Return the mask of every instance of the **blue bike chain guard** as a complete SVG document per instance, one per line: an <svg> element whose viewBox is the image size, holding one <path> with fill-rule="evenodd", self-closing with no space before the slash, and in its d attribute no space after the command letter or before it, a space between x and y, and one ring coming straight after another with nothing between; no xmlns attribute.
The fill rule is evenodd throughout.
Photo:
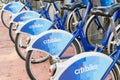
<svg viewBox="0 0 120 80"><path fill-rule="evenodd" d="M48 28L49 30L52 25L52 22L46 19L42 18L35 18L27 21L22 25L18 27L18 32L26 33L32 35L37 35L43 32L48 30Z"/></svg>
<svg viewBox="0 0 120 80"><path fill-rule="evenodd" d="M3 6L2 10L6 10L14 14L19 12L23 9L25 5L20 2L12 2L10 3L9 3L4 6Z"/></svg>
<svg viewBox="0 0 120 80"><path fill-rule="evenodd" d="M59 68L56 70L60 70L59 73L58 71L59 77L54 80L101 80L102 76L103 76L107 69L111 64L113 61L110 57L102 53L94 52L84 52L86 53L82 53L75 56L65 62L59 64L58 62L58 66L61 66L60 69ZM66 65L64 67L62 65ZM65 70L61 70L61 69L63 69Z"/></svg>
<svg viewBox="0 0 120 80"><path fill-rule="evenodd" d="M71 39L73 36L73 35L68 32L61 30L49 30L47 31L46 31L40 34L40 35L35 38L37 39L31 40L31 41L30 45L27 50L37 50L45 52L50 55L53 56L59 56L59 55L61 52L65 47Z"/></svg>
<svg viewBox="0 0 120 80"><path fill-rule="evenodd" d="M18 13L13 17L12 21L15 22L22 22L35 18L39 18L40 16L41 15L34 11L23 11L19 13Z"/></svg>

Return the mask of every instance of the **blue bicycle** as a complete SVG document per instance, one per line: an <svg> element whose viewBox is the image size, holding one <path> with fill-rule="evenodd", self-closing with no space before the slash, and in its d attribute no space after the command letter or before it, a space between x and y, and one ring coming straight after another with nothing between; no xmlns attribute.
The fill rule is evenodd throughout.
<svg viewBox="0 0 120 80"><path fill-rule="evenodd" d="M115 44L113 34L110 36L111 33L111 28L108 26L110 26L110 20L108 17L106 21L106 18L104 22L101 26L102 21L101 23L97 21L97 18L95 17L100 17L99 20L101 18L101 14L100 16L96 15L96 11L97 10L99 11L99 9L95 8L93 9L96 9L96 10L91 11L93 12L93 14L88 20L86 23L85 28L84 26L84 30L86 35L87 41L90 43L88 44L95 45L100 43L101 45L101 42L104 46L104 41L105 43L107 39L106 38L108 37L105 37L106 35L111 37L109 37L109 41L107 41L108 43L107 48L104 48L106 53L110 54L111 52L112 54L112 50L113 52L115 48L116 48L114 44ZM115 25L118 25L119 23L120 14L119 16L120 11L119 10L115 12L113 16L113 19L115 23ZM119 28L118 26L116 30L117 30L117 32L118 36L119 35L119 31L120 33ZM100 8L106 10L108 9ZM108 8L110 8L109 5ZM99 13L100 12L97 13L98 15ZM112 5L115 6L117 5ZM100 27L103 26L105 27ZM113 7L112 9L114 9ZM108 19L109 21L107 21Z"/></svg>
<svg viewBox="0 0 120 80"><path fill-rule="evenodd" d="M111 25L109 26L107 31L105 37L104 41L100 43L101 44L94 46L95 45L91 45L87 42L86 37L82 28L83 23L84 25L83 19L80 25L79 23L77 26L78 28L72 35L68 32L59 30L52 30L41 33L41 34L32 40L31 41L29 44L28 49L27 47L28 52L26 60L26 66L27 72L31 79L40 79L41 76L40 75L39 77L40 73L38 70L36 73L37 68L40 69L40 66L44 64L45 64L46 67L48 66L46 62L46 65L45 63L37 64L32 64L31 62L33 59L33 55L35 54L31 52L36 51L38 51L43 52L49 54L50 54L55 57L50 58L51 63L53 63L53 65L56 61L61 62L62 58L62 56L67 48L68 48L73 40L77 37L81 43L82 46L85 52L93 51L102 52L104 51L107 46L109 38L112 32L111 29L113 28L114 30L114 23L115 17L113 17L114 13L119 10L120 4L113 4L113 5L106 8L102 7L104 8L99 7L101 8L94 8L93 10L93 14L98 16L99 15L103 16L110 17L110 21ZM114 76L116 77L112 80L119 80L119 76ZM111 69L105 74L107 75L110 70L113 70ZM103 76L105 77L101 79L103 80L104 80L106 76ZM98 80L102 80L99 78L102 78L100 77L99 76ZM115 63L113 62L112 64L114 65ZM34 67L34 65L38 66L36 67ZM97 16L96 19L99 19ZM53 73L55 72L53 71L52 71ZM111 55L113 56L112 53ZM44 68L46 69L48 68ZM39 44L41 45L38 45ZM70 52L70 49L69 50ZM59 56L56 56L57 55ZM117 58L118 60L118 57ZM56 74L55 75L56 77Z"/></svg>
<svg viewBox="0 0 120 80"><path fill-rule="evenodd" d="M9 28L9 22L12 16L13 15L20 12L21 11L28 10L32 10L33 11L34 10L30 1L28 0L14 0L10 2L9 3L4 5L1 10L2 11L1 14L1 20L3 24L6 28ZM42 4L42 1L40 0L39 3ZM6 18L7 16L7 20ZM39 12L39 11L38 10L38 12ZM9 15L8 16L8 14L9 14Z"/></svg>
<svg viewBox="0 0 120 80"><path fill-rule="evenodd" d="M58 62L54 64L51 66L50 66L49 71L50 77L51 75L51 80L65 80L63 79L72 80L83 80L81 79L85 80L89 79L90 80L119 80L120 78L120 70L117 64L116 64L118 60L120 57L120 45L118 44L117 43L117 48L113 53L112 52L110 56L108 56L103 53L102 54L98 52L85 52L77 55L64 62ZM51 54L50 54L53 58L55 56ZM65 77L68 76L70 77Z"/></svg>
<svg viewBox="0 0 120 80"><path fill-rule="evenodd" d="M44 17L47 19L51 21L57 22L58 21L60 25L61 26L62 24L62 27L59 28L64 29L63 26L63 25L69 26L65 24L67 23L68 24L69 24L68 20L71 20L73 17L73 13L77 14L75 13L79 14L78 17L79 17L79 21L80 21L82 17L81 18L81 14L80 10L84 8L84 10L86 6L84 5L80 2L78 3L74 2L74 3L71 1L72 4L63 4L62 8L61 6L62 10L67 10L63 16L62 18L61 15L59 16L60 13L57 12L61 12L60 11L57 4L56 5L56 1L54 2L50 1L52 2L48 2L46 3L50 5L44 6L44 4L39 12L40 15L38 16L33 16L37 14L34 12L36 14L32 14L34 13L30 11L26 12L27 11L23 12L22 10L22 12L17 14L14 16L12 17L16 19L12 19L10 22L10 24L9 29L10 27L9 32L9 34L12 41L15 42L15 38L16 34L15 36L14 33L17 28L16 26L20 24L19 23L29 20L35 17L35 18L37 17L41 17L39 18ZM53 12L51 14L50 11L51 9L49 8L53 8ZM52 18L52 14L54 17L54 14L56 14L55 17L56 19L54 20L54 18ZM19 17L24 17L24 20L23 20ZM14 23L17 23L17 25L12 24ZM72 11L73 10L75 11Z"/></svg>
<svg viewBox="0 0 120 80"><path fill-rule="evenodd" d="M31 36L35 36L47 30L54 28L65 30L65 26L64 25L68 15L73 10L73 12L77 12L77 11L74 11L74 9L75 7L75 10L78 9L79 12L80 7L81 8L85 8L85 6L80 3L74 3L74 4L67 7L66 6L62 8L65 8L65 10L69 10L64 14L64 16L65 17L61 18L59 13L58 12L57 14L58 10L54 10L56 11L55 18L53 21L54 22L51 22L48 20L41 18L39 18L40 14L30 11L28 12L24 11L26 12L17 13L19 14L14 18L12 23L11 24L11 25L15 23L14 22L20 23L23 22L25 23L20 25L19 23L17 28L16 30L16 27L14 32L18 32L17 33L17 34L15 33L15 37L13 39L15 42L15 48L17 52L21 59L22 58L24 61L26 58L26 54L27 54L26 50L25 50L28 44L31 39ZM74 54L69 54L73 56L74 55L78 52L78 53L81 52L79 48L81 48L81 46L79 46L79 44L77 40L75 40L71 45L70 49L71 48L72 49ZM49 55L43 55L45 56L40 56L42 57L38 60L37 61L35 60L32 62L42 62L48 59ZM9 32L11 33L12 31L13 33L14 28L13 26L10 26ZM57 5L54 2L50 4ZM28 19L27 19L28 21L26 21L26 16L28 18ZM30 17L31 19L32 17L33 19L28 20ZM77 6L76 9L75 6L76 6ZM67 57L69 57L68 55ZM34 18L33 17L36 17ZM45 26L47 27L44 27ZM10 31L11 29L11 32Z"/></svg>

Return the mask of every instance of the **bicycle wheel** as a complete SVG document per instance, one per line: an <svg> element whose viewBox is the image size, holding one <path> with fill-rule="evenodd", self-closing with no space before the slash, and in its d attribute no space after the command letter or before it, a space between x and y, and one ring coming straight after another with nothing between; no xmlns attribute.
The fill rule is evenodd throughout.
<svg viewBox="0 0 120 80"><path fill-rule="evenodd" d="M11 19L12 15L12 13L8 11L2 11L1 14L1 20L4 26L9 29L9 23Z"/></svg>
<svg viewBox="0 0 120 80"><path fill-rule="evenodd" d="M114 66L108 75L105 80L119 80L120 79L120 75L119 68L116 64L115 67Z"/></svg>
<svg viewBox="0 0 120 80"><path fill-rule="evenodd" d="M104 22L104 17L100 16L97 16L99 20L101 25L106 27L102 27L104 28L104 32L103 29L99 27L96 21L96 16L94 15L92 15L88 20L85 25L84 27L84 31L86 36L86 38L89 43L89 44L94 45L99 44L103 39L107 29L108 23L106 25Z"/></svg>
<svg viewBox="0 0 120 80"><path fill-rule="evenodd" d="M9 31L9 35L12 42L15 43L16 32L18 25L17 23L10 23Z"/></svg>
<svg viewBox="0 0 120 80"><path fill-rule="evenodd" d="M47 3L48 9L47 7L48 14L51 20L53 21L55 19L55 15L54 17L55 13L54 8L52 5L53 4Z"/></svg>
<svg viewBox="0 0 120 80"><path fill-rule="evenodd" d="M30 35L25 33L17 33L15 41L15 48L18 54L21 59L26 60L26 57L27 53L26 49L29 44L30 40ZM48 59L49 55L45 54L47 55L44 54L43 56L42 53L38 52L37 56L39 53L40 55L39 59L34 60L34 58L32 62L34 63L38 63L46 61Z"/></svg>
<svg viewBox="0 0 120 80"><path fill-rule="evenodd" d="M14 14L6 10L3 11L2 9L1 16L1 20L4 26L9 29L10 25L10 21L12 17L12 14ZM26 10L30 10L29 9L28 7L24 7L22 10L22 11Z"/></svg>
<svg viewBox="0 0 120 80"><path fill-rule="evenodd" d="M35 57L35 53L32 53L36 50L32 51L28 51L26 59L26 69L28 74L31 79L32 80L49 80L49 74L47 73L48 71L47 70L49 69L49 65L50 65L49 61L44 62L39 64L35 64L31 63L31 62L33 58L34 55ZM83 51L81 49L80 43L77 43L76 39L68 48L65 52L65 54L72 55L73 55L73 52L75 53L74 54L74 55ZM41 74L45 74L45 76L40 76ZM73 51L72 52L72 47L73 49L75 51Z"/></svg>
<svg viewBox="0 0 120 80"><path fill-rule="evenodd" d="M68 17L67 22L67 26L66 26L68 31L70 32L74 32L76 29L75 21L73 15L73 13L71 12ZM75 11L75 15L77 19L78 22L80 23L82 19L83 13L84 15L85 8L81 9L79 11L77 10ZM79 13L80 15L81 16L78 15Z"/></svg>
<svg viewBox="0 0 120 80"><path fill-rule="evenodd" d="M116 48L117 44L116 46L115 42L116 44L115 39L113 34L113 32L110 36L108 43L108 47L107 45L108 49L108 54L112 53ZM120 26L119 24L116 28L118 39L120 39ZM118 61L118 64L120 64L120 58Z"/></svg>

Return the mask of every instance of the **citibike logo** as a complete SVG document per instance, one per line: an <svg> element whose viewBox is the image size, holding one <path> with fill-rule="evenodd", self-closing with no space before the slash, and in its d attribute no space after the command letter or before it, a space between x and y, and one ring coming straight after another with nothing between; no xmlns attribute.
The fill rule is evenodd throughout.
<svg viewBox="0 0 120 80"><path fill-rule="evenodd" d="M53 43L62 41L60 40L62 39L54 38L49 38L45 40L42 42L45 44Z"/></svg>
<svg viewBox="0 0 120 80"><path fill-rule="evenodd" d="M31 29L37 28L40 28L45 27L41 24L34 24L29 27Z"/></svg>
<svg viewBox="0 0 120 80"><path fill-rule="evenodd" d="M12 8L17 8L17 5L11 5L13 6L9 6L9 8L14 9Z"/></svg>
<svg viewBox="0 0 120 80"><path fill-rule="evenodd" d="M77 75L80 74L91 71L96 70L98 67L98 65L90 64L87 66L81 66L73 72Z"/></svg>
<svg viewBox="0 0 120 80"><path fill-rule="evenodd" d="M29 14L28 16L28 14L25 14L19 18L23 20L33 18L32 15Z"/></svg>

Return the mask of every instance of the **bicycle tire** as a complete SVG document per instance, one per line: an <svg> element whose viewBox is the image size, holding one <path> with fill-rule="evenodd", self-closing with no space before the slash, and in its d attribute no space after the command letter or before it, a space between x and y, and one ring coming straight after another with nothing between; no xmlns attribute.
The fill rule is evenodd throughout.
<svg viewBox="0 0 120 80"><path fill-rule="evenodd" d="M92 15L87 21L84 27L84 31L86 36L86 38L89 44L94 45L99 44L103 39L106 31L104 32L101 28L97 27L99 26L95 23L96 17L95 15ZM100 22L102 24L100 25L105 25L103 22L102 20L104 20L102 19L105 17L102 18L102 16L99 16L98 15L99 19L101 19L100 21L102 21L102 22ZM106 30L105 27L104 29ZM106 26L108 26L107 24Z"/></svg>
<svg viewBox="0 0 120 80"><path fill-rule="evenodd" d="M1 19L2 23L5 27L9 29L9 22L12 16L12 13L7 11L2 11L1 14ZM6 19L6 15L7 13L7 17ZM8 14L9 14L9 15L8 16ZM6 20L7 20L7 21L6 22Z"/></svg>
<svg viewBox="0 0 120 80"><path fill-rule="evenodd" d="M9 35L12 42L15 43L16 32L17 28L19 25L19 23L17 22L10 22L8 29L9 29ZM23 12L24 10L28 10L28 8L26 6L23 10L22 8Z"/></svg>
<svg viewBox="0 0 120 80"><path fill-rule="evenodd" d="M16 32L18 25L14 26L14 23L10 23L9 31L9 35L12 42L15 43Z"/></svg>
<svg viewBox="0 0 120 80"><path fill-rule="evenodd" d="M26 51L27 45L29 45L30 40L30 35L29 34L21 33L17 33L16 35L15 44L15 48L17 53L21 59L25 61L26 60L27 52ZM38 63L46 61L48 59L49 55L48 55L44 57L43 57L39 60L34 60L31 62L35 63ZM29 40L26 39L28 39L29 37Z"/></svg>
<svg viewBox="0 0 120 80"><path fill-rule="evenodd" d="M105 80L118 80L120 79L120 74L119 70L120 70L117 64L112 68L112 69L109 74L111 75L109 79L109 76L107 79L107 76ZM110 79L110 78L111 78L112 79Z"/></svg>
<svg viewBox="0 0 120 80"><path fill-rule="evenodd" d="M41 78L38 78L38 75L39 75L39 77L42 77L42 76L40 76L41 72L40 73L37 72L36 71L38 71L38 70L33 70L38 68L40 69L41 66L44 65L44 68L47 68L48 67L49 68L49 66L48 65L50 65L49 61L48 62L44 62L39 64L33 64L33 63L31 63L32 55L33 53L32 53L32 50L31 51L28 51L28 53L27 53L27 57L26 57L26 71L27 71L27 73L29 76L31 80L46 80L46 79L41 79ZM74 46L76 49L75 51L77 51L76 53L81 53L82 52L82 49L80 43L79 44L77 40L74 41L73 44L74 44ZM34 65L35 65L35 68L34 68ZM78 48L80 48L79 50ZM44 72L46 72L43 70ZM44 65L44 64L46 64ZM47 65L47 64L49 64ZM38 67L38 66L40 66ZM47 76L47 74L46 75ZM46 66L45 66L46 65ZM46 69L45 69L46 70ZM35 71L35 72L34 71ZM42 74L43 74L43 73ZM48 75L49 76L49 75ZM37 76L37 77L36 77Z"/></svg>
<svg viewBox="0 0 120 80"><path fill-rule="evenodd" d="M47 8L46 8L48 15L49 16L51 21L54 21L55 17L54 15L56 14L55 8L54 7L51 3L47 3ZM58 6L58 4L56 2L55 4ZM59 8L58 7L58 9L59 9ZM45 16L44 15L44 17L45 17Z"/></svg>
<svg viewBox="0 0 120 80"><path fill-rule="evenodd" d="M110 36L108 43L108 47L107 45L108 50L108 54L112 53L116 48L116 44L114 44L114 40L115 40L114 37L113 32ZM118 39L120 39L120 26L119 24L116 28L117 36L118 34ZM119 58L118 63L120 66L120 60ZM111 43L112 41L113 43L113 44Z"/></svg>
<svg viewBox="0 0 120 80"><path fill-rule="evenodd" d="M74 25L75 21L74 20L73 13L71 12L68 17L67 22L67 26L66 26L68 31L70 32L74 32L76 30L76 26ZM82 16L83 13L83 10L86 8L81 9L83 8L79 9L79 14L80 12L81 17L76 14L77 21L80 23L82 19L83 14ZM78 11L77 9L76 13Z"/></svg>
<svg viewBox="0 0 120 80"><path fill-rule="evenodd" d="M1 13L1 19L2 23L5 27L9 29L10 25L10 21L12 17L12 13L6 10L2 10ZM29 9L26 5L22 10L22 11L26 10L30 10ZM9 15L8 16L8 14L9 14ZM7 17L7 18L6 19L6 17ZM6 20L7 20L7 21L6 22Z"/></svg>

